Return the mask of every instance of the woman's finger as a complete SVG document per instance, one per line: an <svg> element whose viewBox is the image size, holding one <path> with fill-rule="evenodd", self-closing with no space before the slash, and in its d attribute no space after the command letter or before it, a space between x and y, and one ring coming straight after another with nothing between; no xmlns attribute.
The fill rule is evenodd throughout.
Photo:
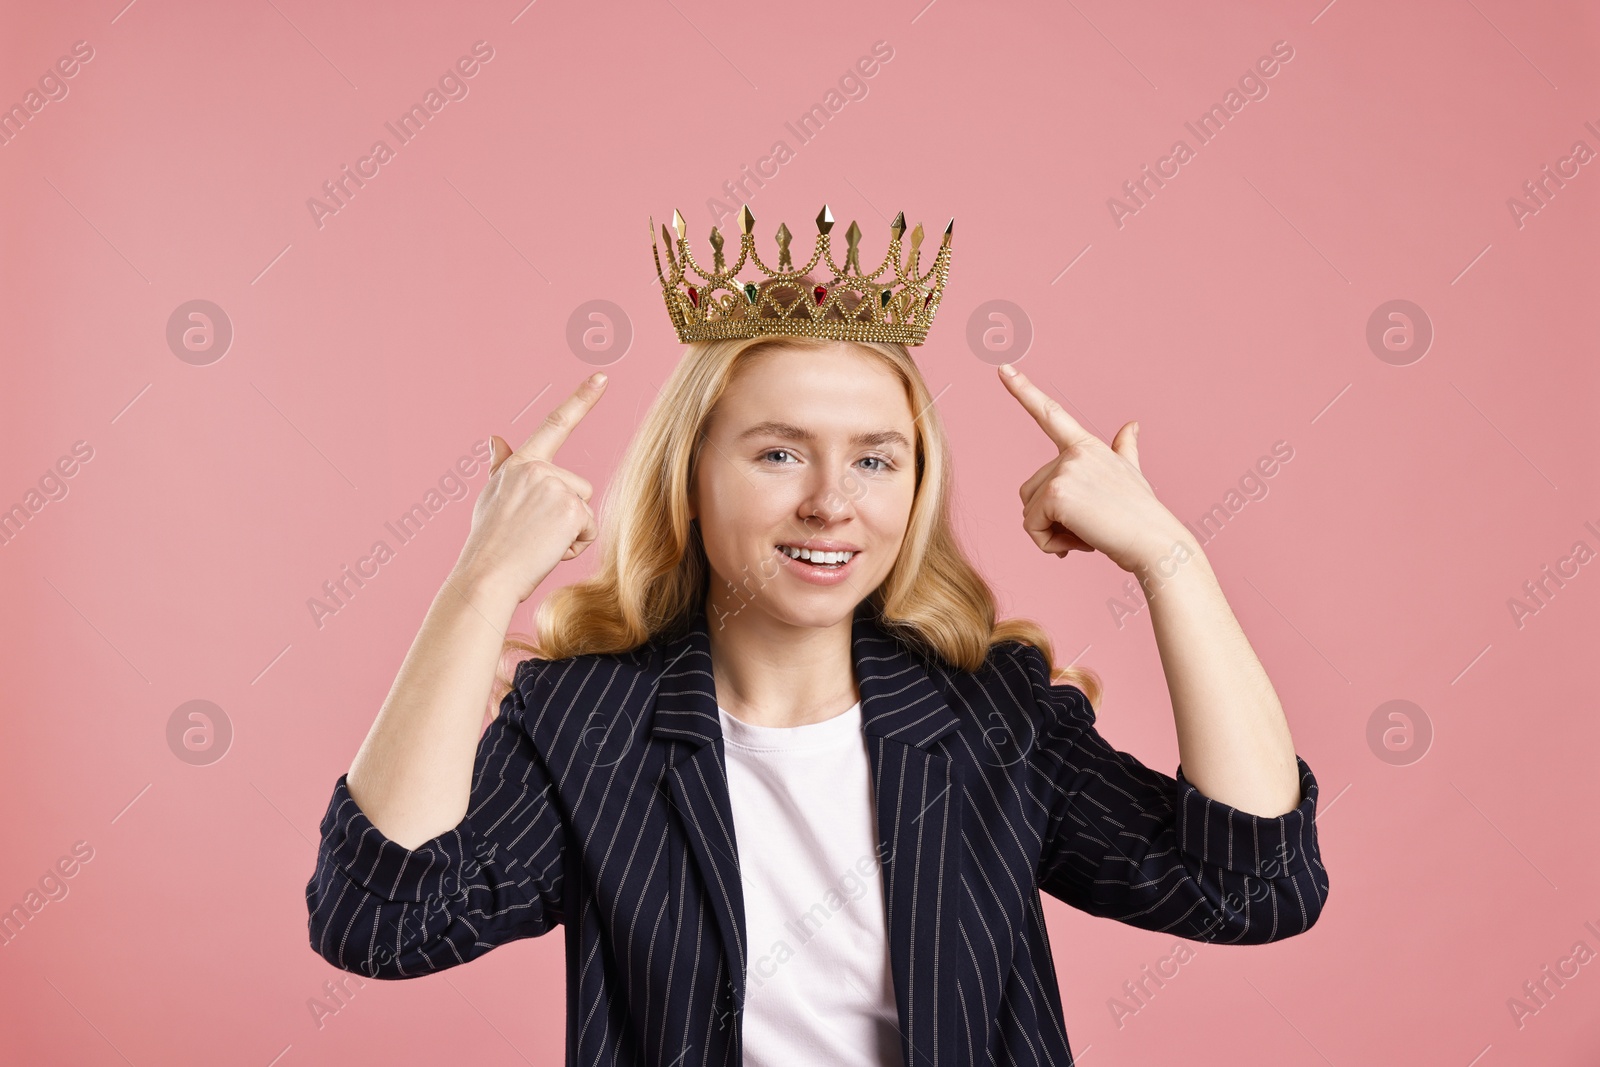
<svg viewBox="0 0 1600 1067"><path fill-rule="evenodd" d="M1085 541L1069 528L1058 522L1050 521L1043 530L1034 530L1035 543L1044 551L1054 553L1069 549L1090 552L1095 551L1094 547Z"/></svg>
<svg viewBox="0 0 1600 1067"><path fill-rule="evenodd" d="M1043 513L1041 496L1036 498L1024 508L1023 529L1041 550L1055 551L1046 547L1053 535L1053 529L1057 524Z"/></svg>
<svg viewBox="0 0 1600 1067"><path fill-rule="evenodd" d="M606 378L603 373L598 372L580 384L577 390L547 416L541 426L532 433L516 452L524 458L553 461L556 452L585 415L590 411L603 392Z"/></svg>
<svg viewBox="0 0 1600 1067"><path fill-rule="evenodd" d="M1053 532L1043 547L1045 551L1063 553L1069 550L1092 552L1096 550L1069 530L1058 525L1053 528Z"/></svg>
<svg viewBox="0 0 1600 1067"><path fill-rule="evenodd" d="M1037 471L1020 487L1019 494L1024 505L1028 504L1043 484L1058 473L1062 459L1058 456L1045 464Z"/></svg>
<svg viewBox="0 0 1600 1067"><path fill-rule="evenodd" d="M585 502L586 524L561 558L564 561L572 559L587 549L598 538L598 526L592 511Z"/></svg>
<svg viewBox="0 0 1600 1067"><path fill-rule="evenodd" d="M582 499L587 502L591 499L593 492L591 484L585 479L573 472L551 464L550 471L559 477Z"/></svg>
<svg viewBox="0 0 1600 1067"><path fill-rule="evenodd" d="M1021 372L1007 363L1000 368L1001 381L1036 421L1059 450L1063 451L1085 440L1099 440L1081 426L1062 406L1029 381Z"/></svg>
<svg viewBox="0 0 1600 1067"><path fill-rule="evenodd" d="M1042 551L1057 553L1063 549L1070 548L1092 552L1096 549L1069 528L1047 514L1043 494L1038 494L1024 509L1024 530Z"/></svg>

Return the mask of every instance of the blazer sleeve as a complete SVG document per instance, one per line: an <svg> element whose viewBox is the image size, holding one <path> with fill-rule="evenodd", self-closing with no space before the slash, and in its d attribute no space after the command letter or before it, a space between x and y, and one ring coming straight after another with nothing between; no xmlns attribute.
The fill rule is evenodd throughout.
<svg viewBox="0 0 1600 1067"><path fill-rule="evenodd" d="M549 776L527 733L525 712L544 660L526 660L517 665L511 689L478 743L468 812L455 827L410 850L388 839L372 824L347 791L346 775L339 776L321 825L321 839L315 872L305 888L311 948L338 968L378 979L414 978L469 961L505 942L544 934L561 922L566 835Z"/></svg>
<svg viewBox="0 0 1600 1067"><path fill-rule="evenodd" d="M1039 889L1087 913L1197 941L1250 944L1282 940L1312 927L1327 899L1329 884L1320 856L1314 819L1318 785L1307 762L1296 755L1302 798L1296 809L1276 817L1257 816L1206 796L1177 769L1176 778L1145 766L1130 754L1114 749L1095 729L1096 714L1081 689L1051 682L1042 652L1025 644L1021 653L1039 713L1037 738L1029 751L1035 791L1047 812L1036 879Z"/></svg>

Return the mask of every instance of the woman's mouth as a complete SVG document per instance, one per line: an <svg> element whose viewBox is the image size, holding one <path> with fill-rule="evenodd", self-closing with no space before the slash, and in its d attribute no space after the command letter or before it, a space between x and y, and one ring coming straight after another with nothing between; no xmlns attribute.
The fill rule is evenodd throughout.
<svg viewBox="0 0 1600 1067"><path fill-rule="evenodd" d="M799 579L815 585L830 585L845 581L853 569L861 551L836 551L808 550L785 545L776 545L776 549L784 561L783 570Z"/></svg>
<svg viewBox="0 0 1600 1067"><path fill-rule="evenodd" d="M847 563L856 553L852 551L838 551L832 552L816 551L784 545L777 545L778 550L791 558L809 563L814 566L835 567Z"/></svg>

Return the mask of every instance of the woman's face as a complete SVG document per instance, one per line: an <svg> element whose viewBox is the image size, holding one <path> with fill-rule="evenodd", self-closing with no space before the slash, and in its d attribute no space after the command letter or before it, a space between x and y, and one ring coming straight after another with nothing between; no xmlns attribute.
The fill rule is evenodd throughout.
<svg viewBox="0 0 1600 1067"><path fill-rule="evenodd" d="M697 517L712 572L709 595L711 625L716 629L752 612L791 626L825 627L843 620L884 580L895 561L907 527L915 486L915 427L906 392L896 375L876 359L840 342L821 349L774 348L757 354L739 368L710 417L689 499L692 517ZM853 552L843 565L792 558L800 547Z"/></svg>

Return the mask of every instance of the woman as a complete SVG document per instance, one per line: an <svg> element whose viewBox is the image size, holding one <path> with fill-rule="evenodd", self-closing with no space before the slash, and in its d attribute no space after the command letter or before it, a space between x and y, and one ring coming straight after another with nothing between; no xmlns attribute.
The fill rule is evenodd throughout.
<svg viewBox="0 0 1600 1067"><path fill-rule="evenodd" d="M555 464L557 449L604 392L603 374L584 382L515 452L499 437L468 537L349 772L336 782L307 899L312 947L336 966L379 978L413 978L473 959L501 943L566 927L568 1064L1071 1064L1039 891L1100 916L1198 941L1259 944L1308 930L1328 895L1313 825L1317 782L1293 749L1283 712L1198 545L1140 475L1133 422L1107 447L1009 366L998 376L1058 452L1021 487L1024 531L1045 552L1100 551L1145 583L1183 757L1175 778L1110 747L1093 728L1099 685L1087 670L1052 668L1051 643L1036 623L995 619L994 595L955 542L948 514L950 463L938 412L906 344L797 335L780 312L797 276L752 292L748 336L691 342L620 462L597 522L589 482ZM537 641L503 640L517 604L599 537L601 558L594 577L550 593L539 607ZM485 731L481 715L504 649L526 651ZM860 300L826 300L816 321L857 322Z"/></svg>

